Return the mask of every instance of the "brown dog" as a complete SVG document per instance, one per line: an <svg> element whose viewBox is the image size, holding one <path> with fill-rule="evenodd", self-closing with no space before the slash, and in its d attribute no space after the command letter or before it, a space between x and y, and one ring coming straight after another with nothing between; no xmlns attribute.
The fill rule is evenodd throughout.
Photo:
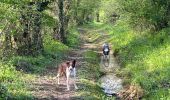
<svg viewBox="0 0 170 100"><path fill-rule="evenodd" d="M72 60L74 61L68 61L61 63L58 67L58 72L57 76L58 80L58 84L60 84L59 80L60 82L60 76L64 75L66 77L67 81L66 80L67 84L67 90L70 90L69 82L70 76L73 76L74 78L74 83L75 89L79 89L78 88L76 84L76 67L75 69L76 65L76 60Z"/></svg>

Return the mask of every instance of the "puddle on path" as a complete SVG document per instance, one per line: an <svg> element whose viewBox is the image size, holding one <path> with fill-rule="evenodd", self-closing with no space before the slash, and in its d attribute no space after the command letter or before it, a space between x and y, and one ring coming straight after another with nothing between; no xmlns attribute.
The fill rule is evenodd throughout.
<svg viewBox="0 0 170 100"><path fill-rule="evenodd" d="M110 55L109 63L104 61L103 62L103 57L101 57L101 61L100 66L101 67L100 70L105 73L105 75L101 77L99 81L100 81L101 85L101 87L105 93L109 96L112 96L118 94L123 88L122 83L122 79L118 78L115 74L115 71L119 69L119 66L116 61L114 57ZM109 53L112 54L112 53L113 52Z"/></svg>

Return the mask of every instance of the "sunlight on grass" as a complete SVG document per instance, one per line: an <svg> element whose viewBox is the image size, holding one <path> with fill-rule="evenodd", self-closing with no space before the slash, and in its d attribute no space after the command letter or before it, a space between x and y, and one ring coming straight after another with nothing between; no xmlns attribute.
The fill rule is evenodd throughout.
<svg viewBox="0 0 170 100"><path fill-rule="evenodd" d="M113 49L119 49L118 53L119 52L117 57L119 62L122 66L121 72L126 84L132 84L130 83L136 84L140 84L145 91L145 95L144 98L151 98L151 100L165 99L169 97L168 90L163 84L169 84L169 79L170 81L168 70L170 70L170 60L169 62L170 56L170 47L169 45L170 41L169 41L167 33L169 29L167 29L163 30L153 37L152 35L148 34L148 32L147 31L142 33L135 32L133 31L124 24L122 22L118 22L110 31L110 34L112 34L112 38L110 40L113 44ZM165 40L163 41L163 43L161 39Z"/></svg>
<svg viewBox="0 0 170 100"><path fill-rule="evenodd" d="M0 73L0 84L3 85L4 88L7 88L5 95L4 93L5 97L7 97L13 99L22 99L24 98L31 99L32 97L29 91L28 92L29 86L28 87L29 83L29 82L34 80L34 76L20 72L15 70L14 66L13 66L10 64L5 64L4 66L4 63L0 63L0 67L1 65L0 70L1 68ZM0 90L1 94L4 90ZM0 87L1 89L3 88L1 87Z"/></svg>
<svg viewBox="0 0 170 100"><path fill-rule="evenodd" d="M67 39L67 45L72 48L77 48L80 44L81 43L80 40L79 34L80 35L77 29L77 27L70 27L69 30L69 34L67 34L67 37L70 37L68 38Z"/></svg>

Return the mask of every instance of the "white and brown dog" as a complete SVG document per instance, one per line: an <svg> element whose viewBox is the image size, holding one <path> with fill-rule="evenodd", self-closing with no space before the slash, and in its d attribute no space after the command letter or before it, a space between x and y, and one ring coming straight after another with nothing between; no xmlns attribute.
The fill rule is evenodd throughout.
<svg viewBox="0 0 170 100"><path fill-rule="evenodd" d="M74 61L68 61L61 63L58 67L58 72L57 76L58 80L57 78L58 82L58 84L60 84L59 80L60 82L60 76L64 75L65 77L66 75L67 89L67 90L71 90L70 89L69 81L71 76L73 76L74 80L73 78L74 84L73 82L75 89L79 89L78 88L76 84L76 60L72 60Z"/></svg>

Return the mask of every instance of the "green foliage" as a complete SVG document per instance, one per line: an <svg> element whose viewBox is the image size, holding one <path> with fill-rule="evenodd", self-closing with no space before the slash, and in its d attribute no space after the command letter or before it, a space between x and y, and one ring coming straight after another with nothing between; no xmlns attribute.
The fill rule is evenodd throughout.
<svg viewBox="0 0 170 100"><path fill-rule="evenodd" d="M98 11L100 6L101 0L73 0L72 9L72 14L74 18L72 18L76 20L77 24L81 25L88 22L92 22L94 19L94 17L96 13L96 11Z"/></svg>
<svg viewBox="0 0 170 100"><path fill-rule="evenodd" d="M92 0L94 1L88 0L82 0L78 9L82 11L85 10L87 15L88 13L91 14L95 9L99 7L100 3L100 0Z"/></svg>
<svg viewBox="0 0 170 100"><path fill-rule="evenodd" d="M58 41L54 40L52 36L50 34L46 34L44 37L44 49L46 52L54 54L54 55L61 54L61 52L64 52L68 50L68 46L65 45Z"/></svg>
<svg viewBox="0 0 170 100"><path fill-rule="evenodd" d="M30 1L28 0L1 0L0 2L8 4L19 4L23 3L27 1Z"/></svg>
<svg viewBox="0 0 170 100"><path fill-rule="evenodd" d="M4 36L0 36L1 40L5 41L5 36L8 32L10 39L6 38L12 45L10 56L6 59L0 63L0 99L23 100L25 99L30 100L35 98L31 94L31 86L30 88L31 81L34 81L35 77L42 74L47 68L51 67L55 67L61 60L65 59L64 57L67 53L70 47L74 47L78 46L80 42L79 39L79 35L76 28L71 26L72 28L68 30L70 34L67 35L68 46L64 45L59 41L54 39L53 35L55 34L53 28L57 28L58 23L57 19L58 15L56 15L56 8L54 6L52 9L49 9L43 12L37 12L37 5L32 5L32 0L0 0L0 14L1 12L0 19L0 32L3 31ZM33 33L39 33L37 37L42 37L43 45L42 44L43 49L42 53L34 57L30 55L26 56L19 56L20 52L16 55L14 49L18 50L20 46L19 44L23 45L31 43L32 36L37 34L32 34L26 38L22 34L28 31L28 33L33 30ZM80 5L76 8L78 12L77 17L80 21L82 18L86 21L87 17L95 13L99 6L100 0L80 0ZM96 71L95 75L91 71L92 78L99 78L100 74L98 69L98 65L94 65L94 69L89 67L89 69L87 70ZM96 90L100 90L97 95L103 94L98 85L97 84L93 85L91 84L88 86L92 85L93 89L91 92L93 92ZM87 58L92 56L95 58L98 56L90 51L85 54ZM6 33L4 31L4 27L8 28ZM9 27L13 22L15 26ZM33 41L37 41L40 39L33 39ZM42 17L42 21L37 19ZM35 25L40 27L31 27ZM20 51L21 50L26 51L21 47ZM96 59L93 59L93 62L96 62ZM55 11L52 11L54 7ZM68 15L69 17L74 15ZM16 35L19 38L15 38ZM39 1L37 0L34 2ZM35 45L31 46L34 47ZM87 60L91 61L90 59ZM23 23L20 22L23 21Z"/></svg>
<svg viewBox="0 0 170 100"><path fill-rule="evenodd" d="M56 27L57 20L52 16L51 17L48 13L48 11L47 11L43 13L42 22L43 25L45 26L52 27L50 28L55 27Z"/></svg>
<svg viewBox="0 0 170 100"><path fill-rule="evenodd" d="M112 22L113 24L113 21L116 21L116 18L113 17L113 15L118 15L120 13L119 10L119 6L117 2L115 1L117 0L102 0L100 6L100 10L99 8L100 12L99 15L100 13L100 20L104 22L108 22L106 23Z"/></svg>
<svg viewBox="0 0 170 100"><path fill-rule="evenodd" d="M7 20L11 22L15 22L16 21L19 14L18 12L18 8L15 7L9 4L1 3L0 1L0 11L1 15L0 13L0 19L3 20Z"/></svg>
<svg viewBox="0 0 170 100"><path fill-rule="evenodd" d="M122 14L121 18L127 19L116 22L118 23L115 26L98 23L89 23L83 28L91 29L95 28L100 29L95 31L87 30L87 42L97 42L97 39L104 39L99 34L99 30L107 30L108 34L106 41L113 43L112 47L118 51L118 60L122 67L120 76L124 77L127 84L128 83L139 84L145 91L144 99L151 99L155 100L162 99L170 99L169 88L170 80L169 76L170 64L170 44L169 35L170 5L170 0L102 0L73 0L70 10L66 14L70 19L68 25L69 27L67 37L67 46L58 41L53 39L56 34L52 28L58 28L58 15L54 12L58 10L54 6L44 12L38 12L35 5L30 9L26 7L33 0L0 0L0 32L5 30L3 30L6 25L9 26L13 23L15 23L15 30L13 27L9 27L8 31L9 37L12 37L9 42L13 44L13 48L17 48L14 39L14 35L21 35L19 31L22 31L29 24L24 22L25 26L20 24L20 20L21 14L25 14L28 19L30 13L38 14L42 15L42 23L32 21L30 25L38 24L44 28L36 32L43 31L42 38L44 50L41 54L35 57L29 56L25 56L11 55L6 61L0 62L0 99L14 99L18 100L25 99L34 99L30 94L29 88L29 82L34 80L34 75L41 74L48 66L53 67L63 59L70 47L77 47L81 41L79 41L79 34L73 24L82 24L94 21L97 12L99 12L104 22L110 21L110 16L115 13L118 14ZM97 53L90 50L84 53L83 55L88 63L83 65L80 69L79 73L81 78L80 84L84 86L79 92L78 95L83 97L83 99L115 99L113 98L107 98L101 90L99 86L96 82L102 74L99 70L99 58ZM148 29L156 31L155 35L151 35L151 32L148 32ZM4 36L0 36L1 42L3 42L5 38ZM136 32L129 28L132 27L139 31ZM19 42L25 40L21 38ZM34 26L33 29L37 29ZM13 52L9 54L15 54ZM27 44L23 42L22 44ZM138 32L142 30L142 32Z"/></svg>
<svg viewBox="0 0 170 100"><path fill-rule="evenodd" d="M138 29L142 28L142 30L149 28L153 30L161 30L163 28L168 27L169 18L169 14L170 4L169 0L163 0L165 1L159 0L128 0L130 1L124 0L117 0L117 2L119 2L121 9L125 15L123 16L127 18L130 17L130 19L129 21L131 25L135 27L136 25L138 28Z"/></svg>
<svg viewBox="0 0 170 100"><path fill-rule="evenodd" d="M6 87L1 83L0 84L0 99L4 99L8 97L8 91Z"/></svg>
<svg viewBox="0 0 170 100"><path fill-rule="evenodd" d="M80 40L79 35L80 35L77 30L76 27L72 27L70 28L69 29L69 34L67 34L67 45L70 47L78 47L80 43Z"/></svg>
<svg viewBox="0 0 170 100"><path fill-rule="evenodd" d="M125 23L125 21L120 21L110 30L110 34L112 34L112 38L110 40L113 44L114 49L118 49L119 51L118 56L118 60L120 64L121 64L123 68L121 69L122 73L122 77L128 82L126 83L140 84L141 87L145 90L145 94L144 98L149 99L157 100L160 99L165 99L169 98L169 91L168 87L169 81L170 80L168 71L170 70L170 63L169 58L170 60L170 54L169 56L170 51L169 42L170 44L168 33L170 29L168 28L161 31L157 33L154 37L147 32L139 33L132 31Z"/></svg>
<svg viewBox="0 0 170 100"><path fill-rule="evenodd" d="M0 72L0 93L1 91L0 99L15 99L17 100L23 98L31 99L32 97L28 91L28 87L27 86L29 81L33 80L33 77L30 77L30 76L20 72L16 71L14 66L10 63L4 62L0 62L1 67L0 68L1 69Z"/></svg>
<svg viewBox="0 0 170 100"><path fill-rule="evenodd" d="M3 86L0 86L0 89L6 89L6 91L2 91L3 93L4 94L0 95L0 98L6 98L19 100L28 99L30 100L34 98L34 97L31 96L29 88L30 90L31 86L30 88L30 82L33 81L35 76L40 75L45 71L47 67L53 67L57 65L64 57L63 57L66 52L68 49L68 47L57 41L53 40L53 39L49 34L44 37L44 45L45 50L43 54L35 57L29 56L15 56L11 58L8 58L8 61L3 61L3 63L0 63L0 79L2 83Z"/></svg>
<svg viewBox="0 0 170 100"><path fill-rule="evenodd" d="M38 74L43 72L47 66L48 65L52 64L52 61L53 63L56 59L56 58L49 54L45 54L47 55L40 55L36 57L34 57L34 58L30 56L31 57L25 57L17 56L19 57L14 57L12 61L18 70L23 71L29 73L33 73Z"/></svg>

